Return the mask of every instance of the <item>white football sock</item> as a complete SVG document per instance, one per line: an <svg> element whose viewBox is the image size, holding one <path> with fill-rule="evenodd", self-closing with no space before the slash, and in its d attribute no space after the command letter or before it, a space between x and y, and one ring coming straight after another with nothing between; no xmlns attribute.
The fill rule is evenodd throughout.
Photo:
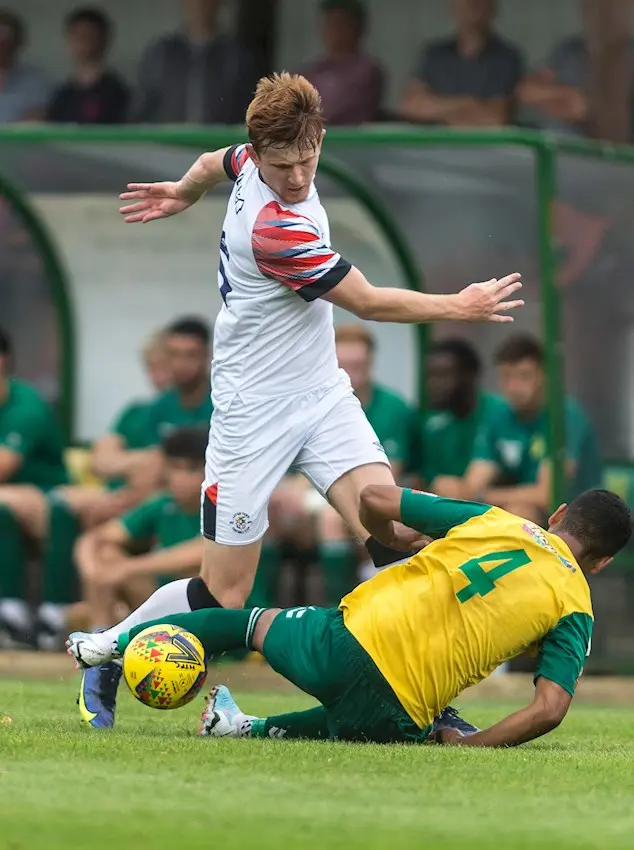
<svg viewBox="0 0 634 850"><path fill-rule="evenodd" d="M187 613L191 611L187 593L190 577L174 581L159 588L140 606L120 623L102 633L94 635L95 642L100 646L103 640L103 647L110 649L121 634L144 622L172 614Z"/></svg>

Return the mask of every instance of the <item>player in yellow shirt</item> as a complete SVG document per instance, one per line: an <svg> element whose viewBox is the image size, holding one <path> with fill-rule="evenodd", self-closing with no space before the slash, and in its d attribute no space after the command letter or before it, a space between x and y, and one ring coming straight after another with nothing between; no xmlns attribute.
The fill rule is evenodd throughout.
<svg viewBox="0 0 634 850"><path fill-rule="evenodd" d="M461 691L487 677L497 666L536 644L540 647L534 702L487 730L463 737L456 728L442 729L438 736L442 741L482 746L511 746L536 738L557 726L565 716L590 647L593 614L586 574L600 571L629 540L632 527L631 511L617 495L604 490L589 490L551 515L549 530L492 506L446 499L393 486L371 486L362 491L362 521L373 537L394 548L425 544L424 535L434 539L406 563L386 569L345 596L337 609L299 608L292 609L206 610L170 617L169 622L196 633L210 656L245 644L262 652L273 668L322 703L320 707L299 713L261 719L241 713L225 687L214 689L203 717L201 735L227 736L328 738L385 742L424 742L444 710ZM120 655L136 633L159 620L141 625L120 637L112 652ZM79 658L84 663L101 663L103 659Z"/></svg>

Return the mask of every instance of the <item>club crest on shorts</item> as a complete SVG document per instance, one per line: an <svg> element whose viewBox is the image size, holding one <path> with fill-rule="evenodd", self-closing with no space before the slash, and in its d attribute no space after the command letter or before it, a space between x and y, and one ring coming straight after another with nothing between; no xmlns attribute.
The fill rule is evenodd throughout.
<svg viewBox="0 0 634 850"><path fill-rule="evenodd" d="M230 525L237 534L244 534L250 529L252 522L250 515L244 512L238 512L233 515Z"/></svg>

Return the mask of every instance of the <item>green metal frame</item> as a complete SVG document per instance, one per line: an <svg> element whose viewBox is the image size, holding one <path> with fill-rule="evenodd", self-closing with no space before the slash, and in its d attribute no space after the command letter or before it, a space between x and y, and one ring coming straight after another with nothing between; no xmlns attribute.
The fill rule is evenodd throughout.
<svg viewBox="0 0 634 850"><path fill-rule="evenodd" d="M26 225L42 259L47 277L51 285L53 298L58 318L61 337L61 352L62 370L60 416L65 435L68 440L72 437L75 397L75 334L72 308L66 283L67 277L54 245L54 241L39 216L27 200L26 195L0 173L0 196L7 200Z"/></svg>
<svg viewBox="0 0 634 850"><path fill-rule="evenodd" d="M553 204L556 194L556 157L560 153L622 163L634 164L634 149L561 138L548 134L509 128L502 130L458 131L379 125L374 127L330 130L326 137L325 154L321 163L322 171L339 182L366 208L385 235L401 266L406 283L413 288L422 288L422 276L411 251L380 200L347 168L328 156L329 143L344 144L385 145L519 147L531 149L534 153L538 203L540 280L543 302L543 329L548 371L549 432L548 437L549 455L557 461L553 465L552 499L554 504L562 500L564 494L563 461L565 453L563 359L563 344L560 319L560 299L555 283L556 262L553 239ZM0 143L160 143L209 149L228 145L244 138L244 127L227 127L215 129L174 126L150 127L88 127L18 126L0 128ZM71 327L68 299L63 297L62 326L70 333ZM425 326L420 326L418 340L420 352L424 353L427 338ZM45 238L47 256L55 258L49 241ZM72 358L72 340L67 340L64 347ZM419 363L419 386L422 398L424 389ZM69 388L72 384L72 368L69 363ZM38 222L38 232L44 232ZM26 207L22 199L19 206Z"/></svg>

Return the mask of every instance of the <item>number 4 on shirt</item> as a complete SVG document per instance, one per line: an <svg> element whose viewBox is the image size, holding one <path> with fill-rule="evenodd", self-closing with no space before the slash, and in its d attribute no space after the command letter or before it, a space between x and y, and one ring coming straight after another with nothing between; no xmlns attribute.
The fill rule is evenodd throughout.
<svg viewBox="0 0 634 850"><path fill-rule="evenodd" d="M511 572L530 563L530 558L523 549L518 549L491 553L465 562L459 568L470 582L456 594L460 603L464 603L478 595L482 597L495 590L495 582ZM483 564L498 562L498 566L488 571L484 569Z"/></svg>

